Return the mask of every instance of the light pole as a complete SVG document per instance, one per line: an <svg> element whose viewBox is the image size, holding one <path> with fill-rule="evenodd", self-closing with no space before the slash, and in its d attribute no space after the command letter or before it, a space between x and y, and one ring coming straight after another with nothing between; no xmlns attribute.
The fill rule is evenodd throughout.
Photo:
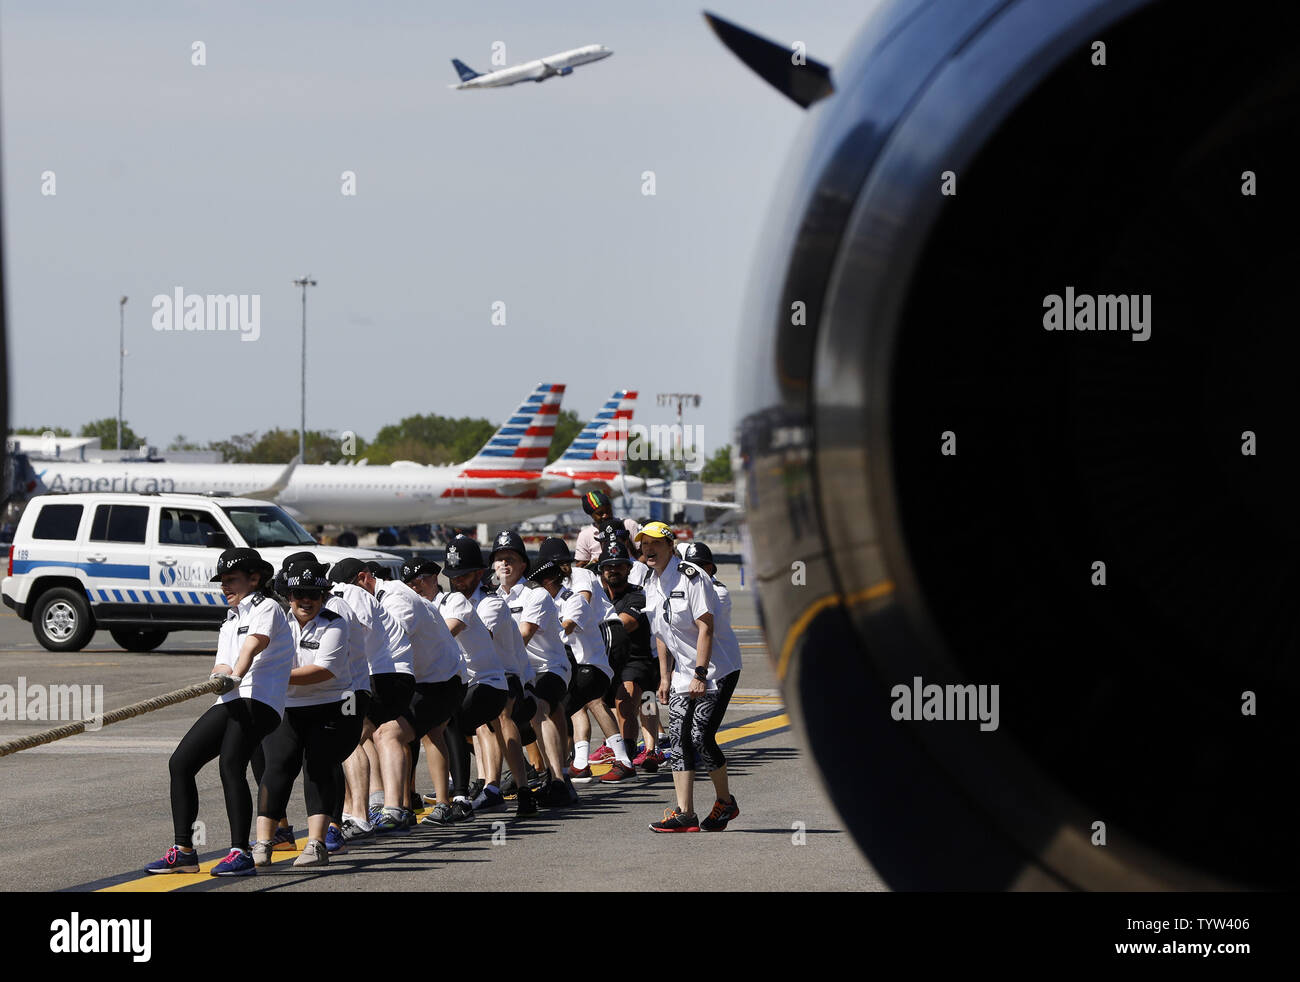
<svg viewBox="0 0 1300 982"><path fill-rule="evenodd" d="M302 288L302 333L301 356L301 390L300 413L299 464L305 463L305 383L306 361L306 321L307 287L317 285L316 281L308 276L295 280L293 284Z"/></svg>
<svg viewBox="0 0 1300 982"><path fill-rule="evenodd" d="M692 393L661 393L656 396L660 406L676 404L677 409L679 436L679 470L681 474L685 474L684 459L684 429L682 423L682 410L685 403L689 402L695 407L699 407L701 400L701 395Z"/></svg>
<svg viewBox="0 0 1300 982"><path fill-rule="evenodd" d="M116 438L116 445L119 453L122 449L123 404L124 398L124 357L125 353L124 340L124 309L129 297L121 296L119 304L119 401L117 417Z"/></svg>

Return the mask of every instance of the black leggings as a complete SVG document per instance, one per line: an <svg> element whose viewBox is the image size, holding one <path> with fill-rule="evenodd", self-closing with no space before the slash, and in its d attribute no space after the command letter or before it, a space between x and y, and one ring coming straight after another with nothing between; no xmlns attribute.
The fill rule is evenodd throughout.
<svg viewBox="0 0 1300 982"><path fill-rule="evenodd" d="M342 713L342 701L324 704L288 708L282 723L265 739L266 770L259 789L259 816L277 820L285 815L293 784L298 772L305 767L304 789L308 815L332 814L336 793L336 769L355 747L352 724Z"/></svg>
<svg viewBox="0 0 1300 982"><path fill-rule="evenodd" d="M248 765L258 744L279 725L279 716L270 706L249 698L240 698L214 705L197 720L180 742L169 760L171 804L176 844L188 848L193 847L193 827L198 815L199 801L195 777L205 764L218 757L233 848L249 849L248 838L252 823L252 798L247 782Z"/></svg>

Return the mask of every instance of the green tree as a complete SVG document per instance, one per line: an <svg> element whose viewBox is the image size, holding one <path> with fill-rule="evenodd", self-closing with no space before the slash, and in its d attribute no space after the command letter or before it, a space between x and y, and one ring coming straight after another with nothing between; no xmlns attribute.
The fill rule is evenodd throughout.
<svg viewBox="0 0 1300 982"><path fill-rule="evenodd" d="M581 430L584 424L575 413L569 410L563 410L558 414L554 433L547 460L548 464L555 461L565 450Z"/></svg>
<svg viewBox="0 0 1300 982"><path fill-rule="evenodd" d="M259 436L256 431L232 436L227 440L210 442L208 449L220 452L224 462L247 463L270 463L287 464L298 452L298 429L283 429L278 427ZM306 431L304 463L313 464L342 461L365 455L366 445L364 439L356 438L353 456L345 456L343 443L339 435L331 431Z"/></svg>
<svg viewBox="0 0 1300 982"><path fill-rule="evenodd" d="M719 448L709 457L701 471L701 480L706 483L731 483L734 479L731 460L731 444Z"/></svg>
<svg viewBox="0 0 1300 982"><path fill-rule="evenodd" d="M670 477L670 469L665 461L658 459L650 459L652 450L646 437L634 433L629 435L627 452L626 471L628 475L650 480L658 479L665 480Z"/></svg>
<svg viewBox="0 0 1300 982"><path fill-rule="evenodd" d="M62 427L49 426L47 427L20 427L9 430L11 434L32 435L42 435L47 432L52 432L57 437L72 437L72 431Z"/></svg>
<svg viewBox="0 0 1300 982"><path fill-rule="evenodd" d="M483 446L498 428L487 419L463 417L458 419L433 414L405 417L397 424L391 424L380 429L368 453L371 462L384 463L399 459L418 460L422 463L447 464L468 460Z"/></svg>
<svg viewBox="0 0 1300 982"><path fill-rule="evenodd" d="M138 435L132 430L124 419L122 423L122 438L125 448L119 448L117 444L117 422L116 417L109 417L86 423L81 427L79 435L83 437L100 437L100 446L104 449L136 449L147 442L147 436Z"/></svg>
<svg viewBox="0 0 1300 982"><path fill-rule="evenodd" d="M169 451L198 451L204 449L201 445L189 440L182 434L178 434L169 444L166 449Z"/></svg>

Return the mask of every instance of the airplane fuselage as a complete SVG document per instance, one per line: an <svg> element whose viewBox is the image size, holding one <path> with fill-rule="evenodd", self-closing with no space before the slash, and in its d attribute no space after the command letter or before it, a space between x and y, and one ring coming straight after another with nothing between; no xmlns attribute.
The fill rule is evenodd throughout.
<svg viewBox="0 0 1300 982"><path fill-rule="evenodd" d="M485 73L461 82L453 87L459 89L485 88L506 86L528 81L540 82L553 76L569 74L573 68L609 57L614 52L602 45L588 45L492 72Z"/></svg>

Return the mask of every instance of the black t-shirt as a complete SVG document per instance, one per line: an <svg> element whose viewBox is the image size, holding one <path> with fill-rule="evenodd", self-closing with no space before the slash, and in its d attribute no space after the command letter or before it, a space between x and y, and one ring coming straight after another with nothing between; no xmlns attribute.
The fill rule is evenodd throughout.
<svg viewBox="0 0 1300 982"><path fill-rule="evenodd" d="M625 593L612 603L616 614L628 614L636 617L637 622L635 630L627 631L629 659L652 659L651 638L648 620L644 610L646 599L644 591L637 587L629 586Z"/></svg>

